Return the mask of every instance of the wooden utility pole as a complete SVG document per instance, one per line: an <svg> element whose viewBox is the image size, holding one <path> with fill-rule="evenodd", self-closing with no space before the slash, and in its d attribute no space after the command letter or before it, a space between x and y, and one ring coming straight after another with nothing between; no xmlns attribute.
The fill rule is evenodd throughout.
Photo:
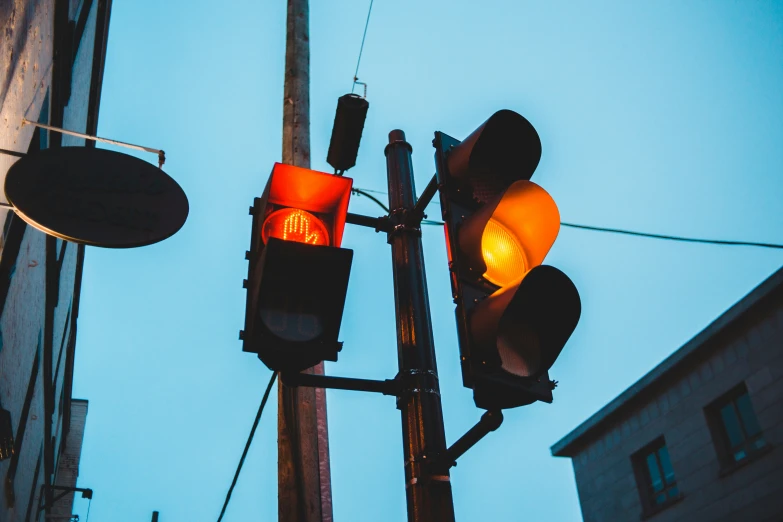
<svg viewBox="0 0 783 522"><path fill-rule="evenodd" d="M333 522L325 393L322 388L288 387L279 380L278 391L278 522ZM284 95L282 162L305 168L310 168L309 65L309 0L288 0ZM323 362L308 371L308 373L323 374Z"/></svg>

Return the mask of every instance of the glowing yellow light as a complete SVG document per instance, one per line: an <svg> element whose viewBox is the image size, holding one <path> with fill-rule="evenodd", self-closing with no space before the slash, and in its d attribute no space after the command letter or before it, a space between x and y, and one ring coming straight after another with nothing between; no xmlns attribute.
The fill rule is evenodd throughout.
<svg viewBox="0 0 783 522"><path fill-rule="evenodd" d="M267 217L262 228L262 238L265 244L269 237L315 245L329 246L329 235L323 222L312 214L301 209L285 208L274 212Z"/></svg>
<svg viewBox="0 0 783 522"><path fill-rule="evenodd" d="M525 254L517 238L505 227L494 219L490 219L487 223L481 238L481 246L483 258L487 267L483 277L494 284L502 287L510 284L517 280L521 279L527 270L527 263Z"/></svg>

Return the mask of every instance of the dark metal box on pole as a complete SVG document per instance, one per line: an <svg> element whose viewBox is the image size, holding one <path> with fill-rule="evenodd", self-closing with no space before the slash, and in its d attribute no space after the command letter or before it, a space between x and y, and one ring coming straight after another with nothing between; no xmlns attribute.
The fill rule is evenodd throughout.
<svg viewBox="0 0 783 522"><path fill-rule="evenodd" d="M327 162L338 172L342 172L351 168L355 165L369 104L365 98L355 94L347 94L339 98L327 157Z"/></svg>

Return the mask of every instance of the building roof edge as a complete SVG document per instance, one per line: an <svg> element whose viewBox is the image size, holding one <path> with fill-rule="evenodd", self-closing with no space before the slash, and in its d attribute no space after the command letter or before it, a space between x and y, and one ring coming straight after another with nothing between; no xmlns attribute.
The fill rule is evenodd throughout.
<svg viewBox="0 0 783 522"><path fill-rule="evenodd" d="M780 268L757 286L681 347L624 391L618 396L549 448L553 456L571 457L575 446L587 435L631 401L644 390L660 380L664 376L678 367L681 362L700 348L711 338L737 320L748 310L777 288L783 285L783 268Z"/></svg>

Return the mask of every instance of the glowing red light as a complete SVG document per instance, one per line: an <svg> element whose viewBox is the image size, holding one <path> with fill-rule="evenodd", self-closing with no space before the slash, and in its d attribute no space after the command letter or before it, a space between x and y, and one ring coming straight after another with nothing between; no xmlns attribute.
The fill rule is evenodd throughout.
<svg viewBox="0 0 783 522"><path fill-rule="evenodd" d="M262 239L265 244L269 237L315 245L329 246L329 235L323 222L312 214L303 210L294 208L285 208L274 212L267 217L262 227Z"/></svg>

